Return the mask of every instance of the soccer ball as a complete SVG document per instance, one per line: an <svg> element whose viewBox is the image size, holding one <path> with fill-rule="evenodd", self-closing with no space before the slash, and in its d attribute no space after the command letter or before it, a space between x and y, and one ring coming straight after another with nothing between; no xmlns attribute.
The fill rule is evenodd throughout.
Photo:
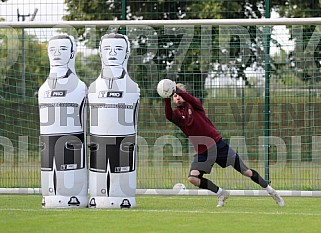
<svg viewBox="0 0 321 233"><path fill-rule="evenodd" d="M175 190L185 190L186 188L186 186L185 185L181 183L178 183L174 185L173 188Z"/></svg>
<svg viewBox="0 0 321 233"><path fill-rule="evenodd" d="M157 91L160 96L164 98L168 98L172 96L172 95L176 90L176 83L173 81L169 79L164 79L160 81L157 86Z"/></svg>

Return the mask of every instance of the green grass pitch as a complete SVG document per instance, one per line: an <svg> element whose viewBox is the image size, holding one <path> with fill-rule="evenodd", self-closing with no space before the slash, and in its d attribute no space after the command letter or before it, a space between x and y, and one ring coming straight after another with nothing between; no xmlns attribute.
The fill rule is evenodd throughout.
<svg viewBox="0 0 321 233"><path fill-rule="evenodd" d="M137 207L130 209L42 209L41 204L41 195L0 195L0 232L44 232L48 233L69 232L104 232L156 233L160 232L171 233L208 232L231 233L235 232L240 233L262 233L266 232L270 233L287 232L292 233L297 232L306 233L320 232L321 214L321 198L309 197L285 197L286 207L278 207L271 197L249 197L231 196L227 201L225 207L216 209L216 196L158 196L140 195L136 196Z"/></svg>

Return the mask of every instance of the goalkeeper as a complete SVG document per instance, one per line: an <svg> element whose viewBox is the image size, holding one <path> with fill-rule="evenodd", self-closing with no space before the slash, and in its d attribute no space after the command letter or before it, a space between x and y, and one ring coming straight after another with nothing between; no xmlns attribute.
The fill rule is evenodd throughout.
<svg viewBox="0 0 321 233"><path fill-rule="evenodd" d="M158 93L164 98L166 118L173 123L178 126L189 139L193 146L196 152L193 162L192 162L188 179L192 184L200 188L209 190L217 194L218 198L218 202L217 207L223 207L225 200L230 196L229 192L219 187L211 181L203 177L204 174L208 174L211 172L212 166L216 163L223 168L231 166L241 174L248 177L267 191L270 196L274 199L279 206L284 206L285 204L281 196L254 170L247 167L239 156L222 138L220 134L207 116L203 107L199 99L196 98L187 92L183 84L177 84L169 79L165 79L159 82L157 89ZM171 106L171 96L176 107L177 108L173 110Z"/></svg>

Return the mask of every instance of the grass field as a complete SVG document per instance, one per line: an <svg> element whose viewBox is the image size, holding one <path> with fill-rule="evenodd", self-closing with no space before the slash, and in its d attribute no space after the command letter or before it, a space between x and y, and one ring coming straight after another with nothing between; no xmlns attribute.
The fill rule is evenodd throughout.
<svg viewBox="0 0 321 233"><path fill-rule="evenodd" d="M140 195L136 197L137 204L136 208L130 209L42 209L41 204L41 195L0 195L0 232L44 232L48 233L55 232L108 232L155 233L160 232L171 233L208 232L231 233L235 232L258 233L295 232L306 233L320 232L321 214L321 198L295 197L285 197L286 207L278 207L270 197L250 197L230 196L224 208L216 208L216 196L156 196Z"/></svg>

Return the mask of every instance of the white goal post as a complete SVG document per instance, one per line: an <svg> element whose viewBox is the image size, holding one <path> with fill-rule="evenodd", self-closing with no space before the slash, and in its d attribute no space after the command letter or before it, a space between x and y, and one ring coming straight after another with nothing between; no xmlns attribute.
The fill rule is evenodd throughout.
<svg viewBox="0 0 321 233"><path fill-rule="evenodd" d="M137 189L136 192L137 195L154 195L173 196L177 195L178 196L215 196L214 193L207 190L195 189ZM278 192L281 196L290 197L321 197L321 191L315 191L283 190L278 190ZM0 194L30 194L36 195L41 194L41 188L0 188ZM268 193L264 190L228 190L231 196L268 196Z"/></svg>

